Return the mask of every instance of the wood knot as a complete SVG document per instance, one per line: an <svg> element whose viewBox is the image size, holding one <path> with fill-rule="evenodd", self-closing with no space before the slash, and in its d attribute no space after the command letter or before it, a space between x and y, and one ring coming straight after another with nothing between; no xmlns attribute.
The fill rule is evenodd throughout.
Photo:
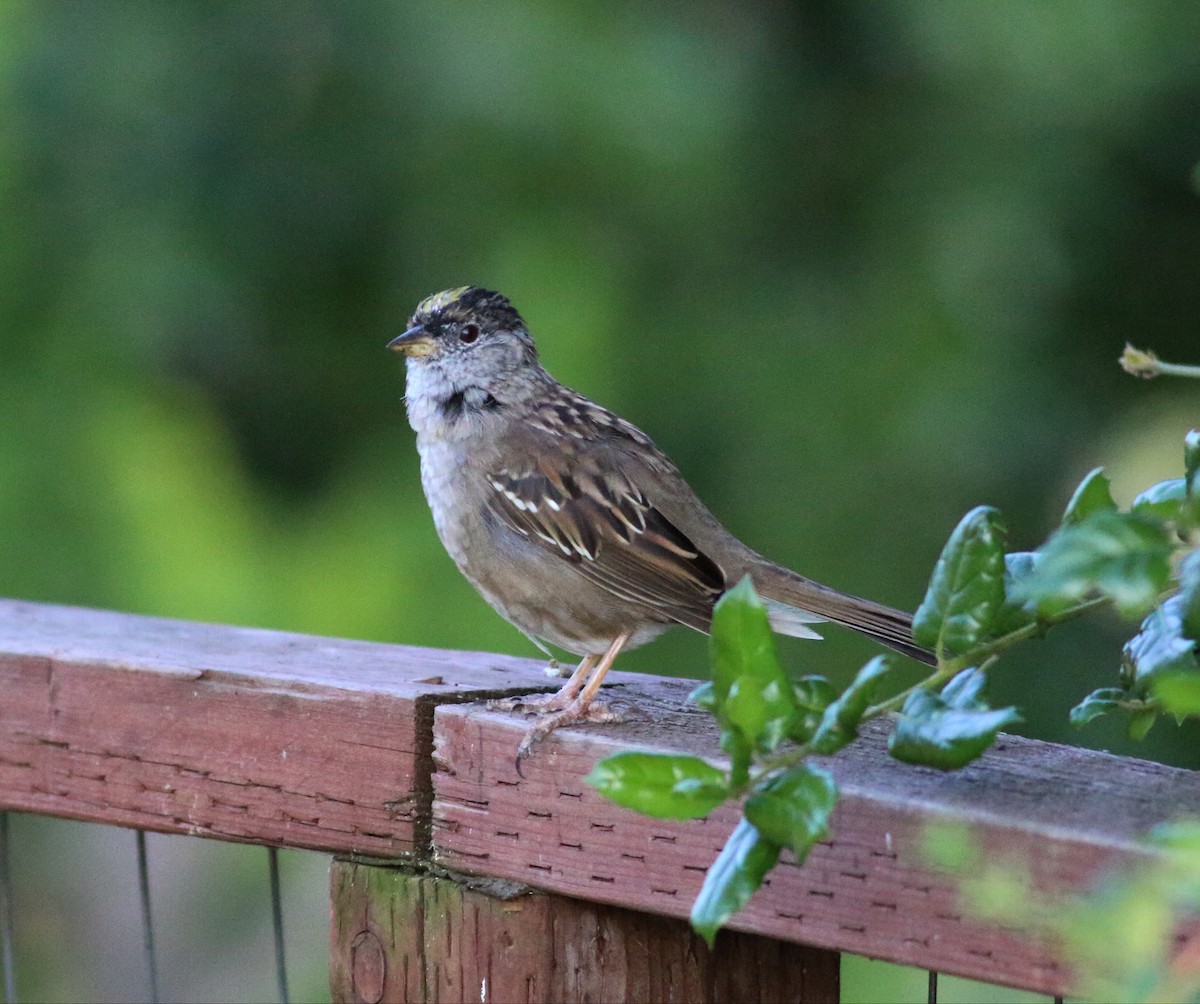
<svg viewBox="0 0 1200 1004"><path fill-rule="evenodd" d="M370 931L363 931L356 935L351 944L351 979L355 1000L370 1004L377 1004L382 1000L386 982L387 961L383 946L378 937Z"/></svg>

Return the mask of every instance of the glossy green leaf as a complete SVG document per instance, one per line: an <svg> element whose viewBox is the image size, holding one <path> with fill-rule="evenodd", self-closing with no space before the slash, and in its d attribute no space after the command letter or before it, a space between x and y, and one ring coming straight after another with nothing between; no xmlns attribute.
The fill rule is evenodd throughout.
<svg viewBox="0 0 1200 1004"><path fill-rule="evenodd" d="M1196 641L1184 636L1182 619L1184 599L1178 592L1163 602L1143 620L1140 630L1124 645L1122 658L1124 679L1130 682L1135 693L1143 693L1153 678L1164 673L1176 673L1182 671L1200 671L1196 658Z"/></svg>
<svg viewBox="0 0 1200 1004"><path fill-rule="evenodd" d="M1131 506L1131 512L1136 515L1154 519L1168 521L1176 519L1187 496L1185 479L1177 478L1157 483L1136 496Z"/></svg>
<svg viewBox="0 0 1200 1004"><path fill-rule="evenodd" d="M721 726L739 733L751 747L767 752L777 747L786 737L796 711L791 682L778 663L766 609L747 575L718 602L714 611L711 639L713 674L713 700Z"/></svg>
<svg viewBox="0 0 1200 1004"><path fill-rule="evenodd" d="M1200 643L1200 549L1192 552L1183 559L1179 567L1181 631L1184 636Z"/></svg>
<svg viewBox="0 0 1200 1004"><path fill-rule="evenodd" d="M1070 525L1080 522L1095 513L1105 511L1117 511L1117 505L1111 494L1111 481L1103 472L1103 468L1095 468L1086 475L1077 488L1069 501L1062 518L1062 525Z"/></svg>
<svg viewBox="0 0 1200 1004"><path fill-rule="evenodd" d="M827 770L813 764L801 764L771 778L748 796L744 809L746 819L755 826L764 837L773 842L790 848L798 864L803 862L812 846L827 835L829 818L837 799L837 788L832 776Z"/></svg>
<svg viewBox="0 0 1200 1004"><path fill-rule="evenodd" d="M1186 500L1181 509L1180 522L1183 527L1200 525L1200 429L1193 429L1185 436L1185 474Z"/></svg>
<svg viewBox="0 0 1200 1004"><path fill-rule="evenodd" d="M743 907L760 886L765 875L777 862L782 846L763 837L755 826L743 818L727 840L722 850L708 871L700 892L693 905L690 918L692 926L711 948L717 932L727 919Z"/></svg>
<svg viewBox="0 0 1200 1004"><path fill-rule="evenodd" d="M1198 479L1200 479L1200 429L1191 429L1185 436L1184 456L1185 460L1185 480L1192 494L1196 493L1198 489Z"/></svg>
<svg viewBox="0 0 1200 1004"><path fill-rule="evenodd" d="M1125 615L1144 614L1167 584L1170 576L1169 557L1173 549L1164 527L1158 522L1131 514L1099 512L1081 522L1058 530L1041 549L1041 557L1033 571L1014 588L1014 599L1020 602L1033 601L1042 616L1059 612L1098 592L1108 595Z"/></svg>
<svg viewBox="0 0 1200 1004"><path fill-rule="evenodd" d="M1000 729L1021 719L1015 708L991 709L983 702L982 691L986 681L985 673L977 669L968 669L957 675L940 694L924 690L915 691L905 702L888 743L889 751L893 757L904 762L949 770L960 768L978 757L993 743Z"/></svg>
<svg viewBox="0 0 1200 1004"><path fill-rule="evenodd" d="M793 692L797 708L797 712L789 731L789 738L796 743L807 743L815 733L820 724L824 711L837 698L837 693L828 680L820 676L807 676L793 682Z"/></svg>
<svg viewBox="0 0 1200 1004"><path fill-rule="evenodd" d="M754 758L754 747L741 731L731 728L721 728L719 735L719 746L730 758L730 787L740 788L747 783L751 766Z"/></svg>
<svg viewBox="0 0 1200 1004"><path fill-rule="evenodd" d="M1119 688L1100 688L1088 695L1070 711L1069 719L1072 726L1081 727L1103 715L1119 709L1125 701L1129 699L1129 693Z"/></svg>
<svg viewBox="0 0 1200 1004"><path fill-rule="evenodd" d="M1019 602L1018 597L1022 582L1034 572L1040 555L1036 552L1014 552L1005 555L1004 600L993 621L992 637L999 637L1024 627L1036 620L1037 614L1036 604L1028 599Z"/></svg>
<svg viewBox="0 0 1200 1004"><path fill-rule="evenodd" d="M793 682L793 691L797 706L803 710L821 712L836 699L837 693L833 686L825 677L818 675L807 675Z"/></svg>
<svg viewBox="0 0 1200 1004"><path fill-rule="evenodd" d="M952 533L937 562L924 598L914 617L913 636L918 643L936 651L964 652L991 634L994 620L1004 600L1004 530L998 510L981 505L967 513Z"/></svg>
<svg viewBox="0 0 1200 1004"><path fill-rule="evenodd" d="M861 668L855 678L842 695L825 709L818 727L809 744L815 753L828 755L845 746L856 737L858 726L864 713L871 704L878 682L892 668L887 656L877 656Z"/></svg>
<svg viewBox="0 0 1200 1004"><path fill-rule="evenodd" d="M605 797L619 805L656 818L673 819L690 819L704 816L726 799L729 795L725 773L697 757L633 752L623 752L601 759L584 780Z"/></svg>

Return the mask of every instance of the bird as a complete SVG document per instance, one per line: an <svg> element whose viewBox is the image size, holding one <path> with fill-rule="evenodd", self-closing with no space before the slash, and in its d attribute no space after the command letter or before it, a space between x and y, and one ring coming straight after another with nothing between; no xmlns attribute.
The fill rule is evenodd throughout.
<svg viewBox="0 0 1200 1004"><path fill-rule="evenodd" d="M557 693L523 698L503 704L538 714L518 748L517 762L554 729L578 721L613 721L619 717L596 695L616 657L679 625L709 634L715 603L747 574L763 601L773 630L799 638L820 638L810 625L825 621L848 627L922 662L934 663L932 655L912 641L910 614L824 586L760 555L728 531L701 501L672 461L636 426L556 380L541 364L530 329L508 298L493 290L467 285L431 295L418 304L404 331L386 344L406 358L406 413L416 436L422 486L440 540L459 569L484 600L549 656L548 642L582 660Z"/></svg>

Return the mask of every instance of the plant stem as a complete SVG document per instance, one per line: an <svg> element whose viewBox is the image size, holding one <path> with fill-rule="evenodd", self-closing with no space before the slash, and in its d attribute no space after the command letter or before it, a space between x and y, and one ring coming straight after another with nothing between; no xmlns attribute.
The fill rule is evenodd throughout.
<svg viewBox="0 0 1200 1004"><path fill-rule="evenodd" d="M939 656L939 667L930 676L888 699L869 707L863 715L863 720L876 717L899 708L910 695L916 691L932 689L947 681L964 669L989 663L1005 650L1021 642L1037 636L1050 627L1082 615L1111 602L1108 597L1095 597L1060 612L1035 621L998 638L989 641L972 650L944 661Z"/></svg>
<svg viewBox="0 0 1200 1004"><path fill-rule="evenodd" d="M1119 361L1122 368L1132 375L1147 379L1162 375L1192 378L1200 378L1200 366L1169 363L1161 360L1153 351L1136 349L1132 346L1127 344L1124 352Z"/></svg>
<svg viewBox="0 0 1200 1004"><path fill-rule="evenodd" d="M1196 365L1174 364L1159 360L1157 364L1158 372L1162 375L1196 378L1200 378L1200 366Z"/></svg>
<svg viewBox="0 0 1200 1004"><path fill-rule="evenodd" d="M975 666L986 670L1004 650L1040 634L1050 627L1069 620L1111 603L1110 598L1102 596L1086 600L1055 614L1042 618L1000 637L989 641L968 652L946 659L939 653L939 665L929 676L889 698L868 707L859 721L866 721L899 709L912 694L920 690L930 690L940 686L965 669ZM735 780L731 787L731 797L740 797L762 778L801 763L812 754L806 743L762 759L748 778Z"/></svg>

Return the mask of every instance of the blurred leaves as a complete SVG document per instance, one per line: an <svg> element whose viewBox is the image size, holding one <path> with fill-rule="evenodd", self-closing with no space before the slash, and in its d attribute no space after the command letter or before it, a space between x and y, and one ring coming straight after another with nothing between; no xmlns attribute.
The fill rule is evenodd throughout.
<svg viewBox="0 0 1200 1004"><path fill-rule="evenodd" d="M1018 586L1016 597L1034 601L1040 615L1052 615L1096 592L1109 596L1124 614L1133 615L1147 611L1167 585L1170 574L1169 559L1173 546L1160 523L1137 515L1100 510L1080 521L1064 526L1043 546L1037 566Z"/></svg>
<svg viewBox="0 0 1200 1004"><path fill-rule="evenodd" d="M1060 475L1121 417L1135 392L1110 375L1107 349L1136 332L1170 359L1190 354L1200 302L1200 209L1187 181L1195 159L1198 8L1123 5L767 5L603 8L552 2L456 7L430 3L0 4L0 202L6 225L0 269L0 594L458 648L533 650L475 597L440 549L424 505L402 407L402 372L381 349L423 294L468 281L504 288L531 321L550 370L646 427L739 535L814 577L907 607L964 499L997 498L1015 527L1036 525ZM770 748L785 734L835 747L852 734L876 677L861 677L848 704L820 677L781 688L752 661L724 691L735 746ZM700 661L686 639L631 656L663 673L694 673ZM947 645L977 618L944 608L927 623ZM747 837L739 846L754 870L776 845ZM997 625L1033 616L1009 588ZM1175 512L1187 485L1163 489L1147 503ZM1002 578L1013 587L1035 571L1009 555ZM843 641L833 636L822 650L836 672ZM1089 637L1070 648L1080 664L1096 657Z"/></svg>
<svg viewBox="0 0 1200 1004"><path fill-rule="evenodd" d="M1182 39L1200 16L1188 11L995 12L908 7L623 8L617 14L551 2L458 10L430 3L329 5L302 1L286 5L11 4L0 15L0 97L6 109L0 186L8 237L0 251L0 423L20 434L0 438L0 591L23 596L425 642L527 650L503 623L442 615L469 597L426 524L401 407L401 372L381 348L421 295L464 281L505 288L531 319L552 370L646 426L740 534L818 577L903 604L939 544L939 518L968 498L1000 496L1015 526L1033 523L1041 503L1024 486L1049 483L1079 451L1097 393L1114 416L1127 393L1094 348L1110 332L1149 329L1128 311L1144 303L1161 352L1192 343L1197 208L1186 189L1193 119L1177 102L1200 74ZM146 576L112 550L109 478L144 478L115 459L137 451L145 413L161 415L159 447L182 459L157 473L164 498L188 499L168 533L150 509L129 522L130 554L149 555ZM878 563L879 484L910 542ZM664 641L655 667L682 673L695 656ZM421 619L405 617L418 577L428 598ZM665 372L687 380L689 394L663 393ZM797 518L822 530L796 544ZM949 485L929 510L928 484ZM733 332L746 350L728 365Z"/></svg>
<svg viewBox="0 0 1200 1004"><path fill-rule="evenodd" d="M1110 479L1103 474L1103 468L1094 468L1081 482L1068 503L1062 519L1063 525L1072 525L1080 522L1095 513L1116 511L1118 507L1112 496Z"/></svg>
<svg viewBox="0 0 1200 1004"><path fill-rule="evenodd" d="M1194 1001L1200 996L1200 966L1181 931L1186 930L1200 911L1200 821L1184 818L1161 824L1139 842L1144 853L1118 871L1102 869L1098 878L1081 890L1047 892L1043 882L1036 880L1038 861L984 850L963 823L930 827L926 837L926 854L941 870L952 872L958 881L961 906L970 916L1058 946L1074 974L1080 1000L1137 1002Z"/></svg>

